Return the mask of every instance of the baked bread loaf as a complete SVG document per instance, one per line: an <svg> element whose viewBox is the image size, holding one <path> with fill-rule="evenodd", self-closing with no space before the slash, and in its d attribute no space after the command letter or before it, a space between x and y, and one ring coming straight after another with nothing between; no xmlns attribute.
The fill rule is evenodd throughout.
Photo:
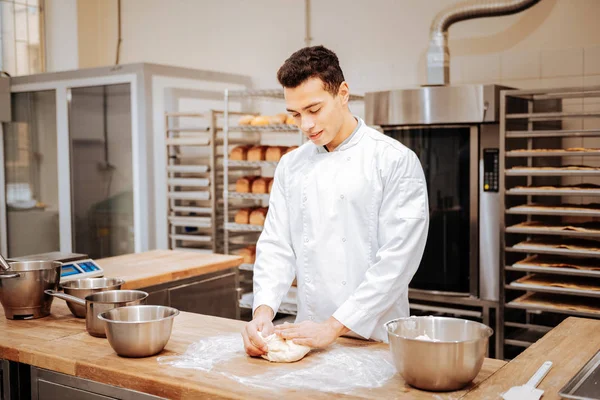
<svg viewBox="0 0 600 400"><path fill-rule="evenodd" d="M273 124L284 124L287 118L287 114L283 113L281 113L270 117L270 123Z"/></svg>
<svg viewBox="0 0 600 400"><path fill-rule="evenodd" d="M268 209L269 208L261 208L263 207L255 209L250 213L249 222L250 224L263 226L265 221Z"/></svg>
<svg viewBox="0 0 600 400"><path fill-rule="evenodd" d="M249 222L249 218L252 210L249 208L243 208L237 211L234 219L235 223L240 224L248 224Z"/></svg>
<svg viewBox="0 0 600 400"><path fill-rule="evenodd" d="M250 124L250 125L255 126L262 126L269 125L270 123L270 118L267 116L258 116L254 117Z"/></svg>
<svg viewBox="0 0 600 400"><path fill-rule="evenodd" d="M285 124L292 125L296 125L295 118L290 115L287 115L286 117Z"/></svg>
<svg viewBox="0 0 600 400"><path fill-rule="evenodd" d="M264 161L266 156L267 146L254 146L248 150L247 156L247 160L250 161Z"/></svg>
<svg viewBox="0 0 600 400"><path fill-rule="evenodd" d="M274 178L265 177L261 177L256 179L252 182L251 191L253 193L265 194L268 193L269 184L273 179Z"/></svg>
<svg viewBox="0 0 600 400"><path fill-rule="evenodd" d="M294 150L298 148L298 146L291 146L289 147L288 147L284 154L287 154Z"/></svg>
<svg viewBox="0 0 600 400"><path fill-rule="evenodd" d="M273 179L269 182L268 187L268 193L271 193L273 184L274 183L274 179Z"/></svg>
<svg viewBox="0 0 600 400"><path fill-rule="evenodd" d="M266 156L265 157L266 161L269 161L278 162L285 153L287 149L287 147L281 146L269 146L266 152Z"/></svg>
<svg viewBox="0 0 600 400"><path fill-rule="evenodd" d="M254 264L256 257L256 247L257 246L253 245L247 247L240 250L240 254L243 258L243 263L248 264Z"/></svg>
<svg viewBox="0 0 600 400"><path fill-rule="evenodd" d="M246 160L248 151L252 146L246 145L242 146L240 146L234 147L231 151L229 155L229 159L239 161Z"/></svg>
<svg viewBox="0 0 600 400"><path fill-rule="evenodd" d="M258 178L260 177L256 176L245 176L241 178L239 178L236 182L236 192L241 193L251 193L252 185L253 182Z"/></svg>
<svg viewBox="0 0 600 400"><path fill-rule="evenodd" d="M255 116L253 115L245 115L241 117L238 122L239 125L250 125L253 120L254 120Z"/></svg>

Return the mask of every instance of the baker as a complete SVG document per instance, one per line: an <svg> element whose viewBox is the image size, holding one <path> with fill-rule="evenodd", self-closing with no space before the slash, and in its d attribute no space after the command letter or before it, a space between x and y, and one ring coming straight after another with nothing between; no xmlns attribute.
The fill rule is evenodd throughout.
<svg viewBox="0 0 600 400"><path fill-rule="evenodd" d="M254 271L254 289L253 318L245 327L242 333L246 353L252 356L262 356L268 351L264 338L273 333L296 344L317 348L327 347L342 335L353 334L366 339L388 341L383 324L392 319L409 315L408 286L419 265L425 247L429 222L427 187L420 162L412 151L397 141L367 126L348 109L349 89L335 53L321 46L302 48L290 56L278 70L277 79L283 87L287 110L309 140L297 149L283 156L276 169L264 228L257 243ZM274 327L272 320L295 278L298 286L296 323Z"/></svg>

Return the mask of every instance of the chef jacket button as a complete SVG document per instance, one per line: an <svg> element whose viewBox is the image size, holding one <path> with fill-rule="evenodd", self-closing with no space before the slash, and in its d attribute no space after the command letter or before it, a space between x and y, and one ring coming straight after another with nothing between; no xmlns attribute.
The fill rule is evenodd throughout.
<svg viewBox="0 0 600 400"><path fill-rule="evenodd" d="M310 278L306 277L308 278L305 278L305 281L308 283L310 283L311 279L310 281Z"/></svg>
<svg viewBox="0 0 600 400"><path fill-rule="evenodd" d="M351 159L351 157L347 157L347 161L350 161Z"/></svg>
<svg viewBox="0 0 600 400"><path fill-rule="evenodd" d="M346 285L346 281L342 281L342 285Z"/></svg>
<svg viewBox="0 0 600 400"><path fill-rule="evenodd" d="M346 242L346 238L345 237L341 239L343 240L341 241Z"/></svg>
<svg viewBox="0 0 600 400"><path fill-rule="evenodd" d="M307 201L307 197L303 197L303 201L306 202Z"/></svg>
<svg viewBox="0 0 600 400"><path fill-rule="evenodd" d="M344 195L342 195L344 194L340 195L340 199L344 199Z"/></svg>
<svg viewBox="0 0 600 400"><path fill-rule="evenodd" d="M308 243L309 239L307 238L305 238L304 241L306 243Z"/></svg>
<svg viewBox="0 0 600 400"><path fill-rule="evenodd" d="M314 317L313 316L309 316L309 320L313 321L314 319Z"/></svg>

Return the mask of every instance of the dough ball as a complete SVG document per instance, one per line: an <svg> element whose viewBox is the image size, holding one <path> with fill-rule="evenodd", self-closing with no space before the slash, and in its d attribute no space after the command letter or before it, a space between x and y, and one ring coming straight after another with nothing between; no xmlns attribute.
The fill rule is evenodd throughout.
<svg viewBox="0 0 600 400"><path fill-rule="evenodd" d="M264 358L272 362L294 362L301 359L310 351L310 347L296 344L291 340L283 339L275 334L265 337L259 332L261 336L267 344L268 349L267 354L261 356Z"/></svg>

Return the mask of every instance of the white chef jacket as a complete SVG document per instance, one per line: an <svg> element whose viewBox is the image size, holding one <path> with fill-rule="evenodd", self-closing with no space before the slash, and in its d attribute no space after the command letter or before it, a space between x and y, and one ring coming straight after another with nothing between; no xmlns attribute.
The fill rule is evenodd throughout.
<svg viewBox="0 0 600 400"><path fill-rule="evenodd" d="M408 285L418 267L425 247L429 223L429 212L426 182L420 162L414 152L395 140L367 126L359 118L357 130L333 152L321 152L315 144L308 142L282 157L277 167L263 231L258 241L254 271L254 297L253 312L259 305L268 305L276 312L296 276L298 289L297 303L298 311L296 322L308 320L323 322L332 316L353 332L363 337L388 342L383 324L392 319L409 315Z"/></svg>

